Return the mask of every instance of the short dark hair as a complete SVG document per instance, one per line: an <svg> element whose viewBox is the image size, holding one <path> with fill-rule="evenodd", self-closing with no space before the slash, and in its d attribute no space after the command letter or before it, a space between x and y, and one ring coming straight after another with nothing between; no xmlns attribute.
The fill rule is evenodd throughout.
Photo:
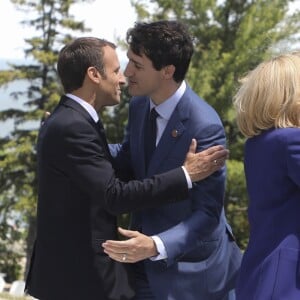
<svg viewBox="0 0 300 300"><path fill-rule="evenodd" d="M85 78L86 72L89 67L94 66L99 71L102 76L105 76L105 67L103 61L103 47L109 46L115 49L116 45L106 40L93 37L82 37L74 40L68 44L63 47L60 52L57 65L58 74L64 89L65 93L71 92L81 87Z"/></svg>
<svg viewBox="0 0 300 300"><path fill-rule="evenodd" d="M157 71L168 65L174 65L176 69L173 77L176 82L180 82L185 78L194 50L192 37L190 35L185 25L178 21L161 20L163 21L152 22L150 23L140 22L135 23L135 26L127 31L126 40L130 48L135 54L140 56L144 53L152 62L153 66Z"/></svg>

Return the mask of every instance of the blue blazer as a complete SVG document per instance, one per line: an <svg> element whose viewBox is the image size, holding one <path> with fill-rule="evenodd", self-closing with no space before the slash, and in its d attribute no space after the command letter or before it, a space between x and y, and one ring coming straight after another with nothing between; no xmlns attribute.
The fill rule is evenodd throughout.
<svg viewBox="0 0 300 300"><path fill-rule="evenodd" d="M250 239L242 261L241 271L237 287L237 299L242 300L300 300L300 294L300 128L287 128L283 129L271 129L255 137L248 139L245 146L245 170L249 199L248 215L250 226Z"/></svg>
<svg viewBox="0 0 300 300"><path fill-rule="evenodd" d="M220 299L230 290L234 288L237 274L240 265L241 253L232 237L231 230L226 221L223 207L225 184L225 167L206 179L196 183L190 193L187 201L162 206L141 211L132 215L132 229L140 231L147 235L158 235L164 243L168 256L167 260L153 261L148 259L144 261L145 267L151 290L159 300L170 299L182 300L215 299ZM116 159L118 165L122 165L125 169L131 167L136 178L140 179L160 173L182 165L191 142L192 138L196 138L199 151L217 144L225 145L225 135L223 126L219 117L213 108L195 94L189 86L174 110L149 164L148 172L145 171L144 144L144 131L145 121L149 112L149 97L135 97L131 100L129 110L129 119L124 142L119 148L112 146L112 154ZM177 131L177 135L172 134L175 130Z"/></svg>

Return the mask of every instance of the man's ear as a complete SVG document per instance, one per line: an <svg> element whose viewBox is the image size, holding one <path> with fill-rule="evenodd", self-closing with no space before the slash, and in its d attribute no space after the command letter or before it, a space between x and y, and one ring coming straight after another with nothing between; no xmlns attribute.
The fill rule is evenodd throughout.
<svg viewBox="0 0 300 300"><path fill-rule="evenodd" d="M164 67L163 70L163 74L166 79L170 79L174 77L173 76L175 71L175 66L173 65L168 65Z"/></svg>
<svg viewBox="0 0 300 300"><path fill-rule="evenodd" d="M99 83L101 78L101 76L98 70L94 67L89 67L87 70L87 75L90 80L96 83Z"/></svg>

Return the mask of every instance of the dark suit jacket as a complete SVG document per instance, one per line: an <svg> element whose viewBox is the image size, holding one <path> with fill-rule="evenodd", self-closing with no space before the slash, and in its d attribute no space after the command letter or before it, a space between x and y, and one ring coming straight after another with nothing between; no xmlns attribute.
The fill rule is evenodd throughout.
<svg viewBox="0 0 300 300"><path fill-rule="evenodd" d="M194 184L187 201L169 204L134 213L132 217L132 228L148 235L158 235L164 243L168 257L166 260L159 261L145 260L144 264L152 293L160 300L196 300L201 299L210 300L223 299L229 290L233 289L241 261L241 252L232 238L231 231L224 214L223 206L225 187L225 167L203 180ZM128 130L124 142L121 147L111 146L112 153L119 165L125 168L130 164L137 179L149 177L156 173L161 173L181 165L184 160L192 138L197 138L198 151L217 144L225 145L225 133L221 120L213 108L195 94L188 86L171 116L149 164L148 170L145 169L144 158L144 124L149 112L149 97L135 97L130 101Z"/></svg>
<svg viewBox="0 0 300 300"><path fill-rule="evenodd" d="M105 137L85 109L73 100L63 96L58 106L41 128L38 141L38 181L39 187L37 221L37 235L34 250L31 261L31 267L26 280L26 289L30 295L42 300L120 300L131 299L134 293L130 285L130 279L126 269L126 265L112 260L102 251L101 243L108 239L117 239L117 229L116 215L122 213L160 204L162 202L175 201L186 198L188 191L185 177L181 167L148 180L124 183L115 178L114 171L111 164Z"/></svg>
<svg viewBox="0 0 300 300"><path fill-rule="evenodd" d="M268 130L259 135L247 140L245 147L245 171L249 201L248 213L250 228L250 234L249 243L243 257L241 268L236 290L238 300L300 300L300 221L299 217L300 211L300 128L282 128Z"/></svg>

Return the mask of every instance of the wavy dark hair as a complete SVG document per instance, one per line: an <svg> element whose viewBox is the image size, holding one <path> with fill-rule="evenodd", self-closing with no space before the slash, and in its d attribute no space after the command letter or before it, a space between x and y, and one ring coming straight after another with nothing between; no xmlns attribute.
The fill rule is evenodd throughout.
<svg viewBox="0 0 300 300"><path fill-rule="evenodd" d="M176 69L173 77L176 82L181 82L185 77L194 51L192 38L189 33L185 25L178 21L161 20L163 21L151 22L152 23L139 22L135 23L135 26L127 31L126 40L130 48L135 54L140 56L144 53L152 62L153 66L157 71L168 65L174 65Z"/></svg>

